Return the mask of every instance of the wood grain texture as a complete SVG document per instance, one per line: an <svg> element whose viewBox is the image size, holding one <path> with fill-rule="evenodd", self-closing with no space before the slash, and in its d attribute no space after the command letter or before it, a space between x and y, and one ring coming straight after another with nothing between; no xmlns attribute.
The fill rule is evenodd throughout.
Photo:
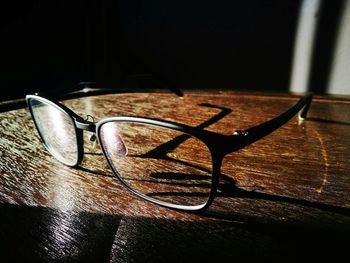
<svg viewBox="0 0 350 263"><path fill-rule="evenodd" d="M18 251L22 250L22 255L41 260L119 262L141 261L146 262L171 260L190 261L208 261L212 257L223 260L235 256L246 258L273 258L287 254L296 259L303 251L311 256L322 249L337 255L345 254L350 232L350 100L316 96L312 103L307 120L300 123L296 117L274 133L242 150L230 154L225 157L222 168L222 174L231 180L221 180L221 190L210 208L200 213L187 213L161 207L135 197L114 177L101 153L101 149L85 138L85 156L80 168L69 168L59 163L46 151L35 130L28 109L22 109L0 113L0 220L1 252L16 259ZM107 117L124 115L157 118L186 124L225 134L251 127L276 116L295 104L298 98L290 95L243 94L230 92L193 92L186 92L182 99L171 93L150 93L110 94L67 100L62 102L81 116L91 115L97 120Z"/></svg>

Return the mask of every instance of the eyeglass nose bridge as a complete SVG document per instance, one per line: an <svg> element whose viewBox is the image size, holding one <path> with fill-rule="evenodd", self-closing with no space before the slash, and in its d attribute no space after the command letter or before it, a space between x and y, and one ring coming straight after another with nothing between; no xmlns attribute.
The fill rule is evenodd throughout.
<svg viewBox="0 0 350 263"><path fill-rule="evenodd" d="M98 142L97 138L96 137L96 122L95 124L94 119L91 115L87 115L87 117L85 120L79 117L75 118L74 119L75 125L78 130L91 132L92 134L89 138L90 141L93 142L94 146L95 147ZM91 119L92 121L89 120Z"/></svg>
<svg viewBox="0 0 350 263"><path fill-rule="evenodd" d="M90 142L91 141L95 143L99 143L98 142L96 135L96 122L87 120L90 119L94 120L92 116L88 115L86 120L80 119L74 119L75 123L77 129L85 131L88 131L93 133L90 138ZM120 156L126 156L128 152L128 150L122 138L118 135L118 136L114 138L115 142L115 154L116 154Z"/></svg>
<svg viewBox="0 0 350 263"><path fill-rule="evenodd" d="M96 122L95 122L93 117L89 115L87 115L86 119L84 119L78 115L76 114L71 114L74 116L72 116L76 129L77 133L78 153L78 160L77 165L79 165L83 159L84 153L84 139L83 132L86 131L90 132L91 134L89 138L89 141L94 145L91 147L95 148L99 143L99 141L96 136Z"/></svg>
<svg viewBox="0 0 350 263"><path fill-rule="evenodd" d="M75 124L77 128L78 129L95 133L96 131L96 124L95 122L81 119L75 119Z"/></svg>

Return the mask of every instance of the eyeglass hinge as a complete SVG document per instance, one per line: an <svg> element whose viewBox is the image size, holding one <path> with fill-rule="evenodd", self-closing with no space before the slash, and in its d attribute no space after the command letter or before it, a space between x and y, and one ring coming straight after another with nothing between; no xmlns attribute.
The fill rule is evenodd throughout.
<svg viewBox="0 0 350 263"><path fill-rule="evenodd" d="M235 131L233 135L237 136L241 136L239 137L244 138L245 145L249 145L250 144L249 141L249 132L247 131L238 130L236 131Z"/></svg>

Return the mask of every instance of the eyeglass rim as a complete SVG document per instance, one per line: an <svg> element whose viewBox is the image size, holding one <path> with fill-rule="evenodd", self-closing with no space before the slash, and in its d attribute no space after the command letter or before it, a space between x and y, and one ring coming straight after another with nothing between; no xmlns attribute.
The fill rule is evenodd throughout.
<svg viewBox="0 0 350 263"><path fill-rule="evenodd" d="M215 196L218 182L219 176L215 171L217 171L216 166L217 162L210 146L203 139L199 138L198 134L192 133L190 128L184 125L180 125L173 122L163 121L159 120L140 117L124 116L117 116L103 119L96 124L96 134L103 153L107 162L114 174L125 187L130 191L141 198L157 204L163 206L176 209L191 211L196 211L204 209L210 205ZM174 204L156 199L148 196L139 192L128 185L119 174L112 163L106 152L105 146L101 139L101 129L103 125L111 122L138 123L178 131L193 137L204 143L210 153L212 165L211 172L211 186L205 203L198 205L182 205Z"/></svg>

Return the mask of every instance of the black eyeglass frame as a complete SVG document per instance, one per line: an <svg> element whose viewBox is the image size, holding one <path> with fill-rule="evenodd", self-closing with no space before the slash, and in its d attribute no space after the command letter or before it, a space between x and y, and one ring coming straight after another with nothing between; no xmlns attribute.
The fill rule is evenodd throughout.
<svg viewBox="0 0 350 263"><path fill-rule="evenodd" d="M103 153L114 174L125 187L130 191L141 198L160 205L171 208L190 211L202 210L210 206L215 197L218 187L221 170L221 166L225 155L243 148L268 135L282 126L297 114L300 120L304 120L306 116L312 101L312 94L306 94L292 107L280 115L270 120L256 126L240 131L236 131L231 135L225 135L174 122L150 118L125 116L111 117L103 119L98 122L94 122L85 120L73 111L64 105L60 103L40 95L26 95L26 101L28 106L33 120L40 137L48 151L52 154L41 133L36 122L30 101L35 100L48 104L58 109L67 115L71 120L75 130L78 149L76 162L72 164L65 164L72 167L78 166L83 159L84 149L83 131L88 131L96 134ZM102 125L109 122L128 122L151 125L174 130L187 134L196 138L203 142L208 148L210 152L212 160L212 183L208 198L205 204L191 206L187 206L168 203L150 197L136 191L126 184L122 178L115 169L110 160L103 145L100 135Z"/></svg>

